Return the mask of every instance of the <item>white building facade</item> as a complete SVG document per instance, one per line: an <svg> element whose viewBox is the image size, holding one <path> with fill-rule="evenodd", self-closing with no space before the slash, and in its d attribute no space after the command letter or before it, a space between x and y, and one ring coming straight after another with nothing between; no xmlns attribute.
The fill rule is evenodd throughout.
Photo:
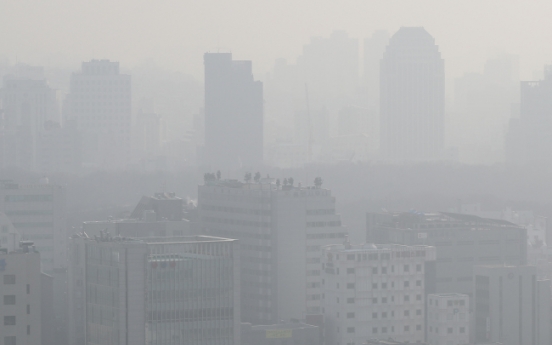
<svg viewBox="0 0 552 345"><path fill-rule="evenodd" d="M427 341L428 345L461 345L469 343L469 296L464 294L452 293L444 293L440 294L430 294L426 297L428 301L427 306Z"/></svg>
<svg viewBox="0 0 552 345"><path fill-rule="evenodd" d="M423 342L425 338L425 285L426 263L435 260L435 248L427 246L381 245L367 244L359 245L346 244L326 246L322 251L322 264L323 270L322 281L323 301L322 305L326 324L326 345L360 345L365 343L367 339L391 339L404 342Z"/></svg>

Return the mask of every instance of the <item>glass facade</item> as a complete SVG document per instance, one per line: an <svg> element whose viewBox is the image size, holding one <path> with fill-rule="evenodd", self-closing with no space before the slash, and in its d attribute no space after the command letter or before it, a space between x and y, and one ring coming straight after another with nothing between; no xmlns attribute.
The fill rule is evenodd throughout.
<svg viewBox="0 0 552 345"><path fill-rule="evenodd" d="M234 345L234 272L231 243L200 243L173 245L152 245L146 268L147 293L146 304L146 345L192 344L203 345Z"/></svg>

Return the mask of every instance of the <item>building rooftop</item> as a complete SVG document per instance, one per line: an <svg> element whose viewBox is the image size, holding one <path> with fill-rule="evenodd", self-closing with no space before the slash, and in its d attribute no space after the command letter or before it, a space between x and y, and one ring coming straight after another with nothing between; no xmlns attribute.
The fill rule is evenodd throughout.
<svg viewBox="0 0 552 345"><path fill-rule="evenodd" d="M357 252L378 251L391 250L395 250L399 251L404 250L410 250L415 249L424 250L433 248L435 247L424 245L414 245L388 244L377 244L367 243L359 245L352 245L348 243L342 244L337 244L325 246L324 249L331 251L347 252L352 253Z"/></svg>

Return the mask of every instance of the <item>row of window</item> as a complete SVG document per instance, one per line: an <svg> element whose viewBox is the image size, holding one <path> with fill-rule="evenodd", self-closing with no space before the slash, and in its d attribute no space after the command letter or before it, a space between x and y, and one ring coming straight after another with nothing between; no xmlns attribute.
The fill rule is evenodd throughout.
<svg viewBox="0 0 552 345"><path fill-rule="evenodd" d="M381 274L387 274L388 272L388 267L381 267L381 271L376 267L372 267L372 275L376 275L380 273L377 272L381 272ZM403 266L403 272L410 272L410 265L407 264ZM347 268L346 272L348 273L346 274L355 274L355 268ZM417 263L416 268L416 272L422 272L422 265ZM391 267L391 273L395 273L395 266L393 265L389 267ZM339 268L337 268L336 274L340 275L339 274Z"/></svg>
<svg viewBox="0 0 552 345"><path fill-rule="evenodd" d="M326 227L341 226L341 222L340 220L338 221L327 221L307 222L306 225L308 227Z"/></svg>
<svg viewBox="0 0 552 345"><path fill-rule="evenodd" d="M382 328L374 327L372 329L372 334L378 334L379 331L383 334L387 334L389 329L391 333L395 332L394 326L391 326L390 329L387 327L380 327ZM355 333L355 327L347 327L347 333ZM405 332L410 332L410 326L406 324L403 328L404 333ZM422 330L422 326L420 325L416 325L416 331L420 331ZM339 328L338 326L337 331L339 334Z"/></svg>
<svg viewBox="0 0 552 345"><path fill-rule="evenodd" d="M346 299L346 303L349 304L353 304L355 303L355 299L354 297L350 297ZM403 298L403 302L410 302L410 296L406 294ZM381 299L381 303L384 304L388 303L388 297L382 297ZM372 304L378 304L378 301L380 301L377 297L373 297L375 298L372 298ZM422 301L422 295L417 293L416 297L416 301ZM390 297L390 302L392 303L396 302L394 300L395 295ZM340 298L338 296L336 300L337 304L341 303L340 302ZM324 294L322 296L324 299Z"/></svg>
<svg viewBox="0 0 552 345"><path fill-rule="evenodd" d="M379 288L377 287L381 287L381 289L387 289L388 287L388 283L386 282L382 282L380 286L378 283L372 283L372 289L374 290ZM347 283L346 289L355 289L355 283ZM406 288L410 287L410 281L404 281L402 285ZM422 285L422 281L417 279L416 283L416 287L421 287ZM395 287L395 282L390 282L390 287L393 288ZM341 284L337 283L336 284L337 289L339 289Z"/></svg>
<svg viewBox="0 0 552 345"><path fill-rule="evenodd" d="M306 237L308 239L319 239L338 238L344 238L348 235L345 233L322 233L320 234L307 234Z"/></svg>
<svg viewBox="0 0 552 345"><path fill-rule="evenodd" d="M43 194L41 195L6 195L5 198L5 202L43 202L52 201L53 199L53 195L49 194Z"/></svg>
<svg viewBox="0 0 552 345"><path fill-rule="evenodd" d="M444 333L444 329L442 334L454 334L454 327L447 327L446 332L447 333ZM435 327L435 331L433 331L433 327L431 325L429 328L429 333L432 333L439 334L439 328L437 327ZM458 327L458 333L463 334L467 333L466 332L466 328L464 327Z"/></svg>

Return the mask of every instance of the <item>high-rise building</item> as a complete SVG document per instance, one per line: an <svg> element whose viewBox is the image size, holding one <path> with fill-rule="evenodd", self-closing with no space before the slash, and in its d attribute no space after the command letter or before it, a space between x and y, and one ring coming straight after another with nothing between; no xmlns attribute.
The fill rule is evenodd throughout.
<svg viewBox="0 0 552 345"><path fill-rule="evenodd" d="M263 162L263 87L262 82L253 80L252 61L233 61L231 53L206 53L204 57L205 73L205 163L215 167L257 166Z"/></svg>
<svg viewBox="0 0 552 345"><path fill-rule="evenodd" d="M536 267L526 266L487 265L474 268L475 336L475 342L499 342L505 345L517 345L521 344L544 345L550 344L550 280L536 280Z"/></svg>
<svg viewBox="0 0 552 345"><path fill-rule="evenodd" d="M302 319L307 314L319 314L321 293L320 288L320 246L342 242L346 237L346 229L342 226L340 215L336 213L335 198L328 189L309 187L294 187L286 183L282 188L268 179L252 183L244 183L234 180L226 180L206 181L205 185L199 186L198 195L198 206L202 233L236 239L240 241L241 252L242 320L255 324L273 324L283 319Z"/></svg>
<svg viewBox="0 0 552 345"><path fill-rule="evenodd" d="M506 157L508 161L519 163L524 163L532 161L549 161L550 157L549 153L552 146L552 118L550 115L552 111L552 66L546 66L544 74L544 80L538 81L527 81L521 82L520 114L519 118L511 118L506 139Z"/></svg>
<svg viewBox="0 0 552 345"><path fill-rule="evenodd" d="M72 326L70 339L77 345L86 344L116 344L155 345L172 343L179 344L193 344L240 345L239 266L237 240L205 236L165 237L134 239L115 237L103 232L101 237L92 239L83 234L74 236L71 242L70 305Z"/></svg>
<svg viewBox="0 0 552 345"><path fill-rule="evenodd" d="M16 168L34 172L39 169L40 149L39 135L44 129L47 121L59 121L55 89L50 88L44 79L39 80L10 76L4 77L4 85L0 93L3 112L3 121L0 119L0 168Z"/></svg>
<svg viewBox="0 0 552 345"><path fill-rule="evenodd" d="M62 186L48 183L48 179L42 179L41 184L21 184L11 181L0 181L0 209L9 219L23 240L33 241L38 252L41 252L41 271L52 275L55 269L65 269L67 265L67 246L65 190Z"/></svg>
<svg viewBox="0 0 552 345"><path fill-rule="evenodd" d="M384 212L367 214L367 241L371 243L394 243L408 245L430 245L436 248L436 266L435 275L429 279L430 283L426 288L428 293L450 293L455 292L469 295L472 303L473 273L473 268L477 265L502 264L525 265L527 260L527 232L525 228L504 220L489 219L471 215L451 213L424 213L414 211L401 213Z"/></svg>
<svg viewBox="0 0 552 345"><path fill-rule="evenodd" d="M81 71L73 73L71 77L70 92L67 98L67 120L73 121L82 136L82 164L88 167L103 169L118 169L126 167L130 159L131 119L131 76L119 73L119 63L106 60L93 60L89 62L83 62Z"/></svg>
<svg viewBox="0 0 552 345"><path fill-rule="evenodd" d="M464 294L452 293L444 293L440 294L429 294L427 297L427 323L426 330L427 332L426 341L428 345L464 345L470 343L470 335L469 331L470 317L469 296Z"/></svg>
<svg viewBox="0 0 552 345"><path fill-rule="evenodd" d="M435 260L435 248L427 246L381 245L368 244L354 245L347 242L343 244L326 246L322 252L322 272L323 309L325 317L326 345L361 345L368 339L392 339L400 341L421 342L425 340L425 289L427 276L432 269L427 263Z"/></svg>
<svg viewBox="0 0 552 345"><path fill-rule="evenodd" d="M433 37L423 27L403 27L391 37L381 62L380 73L380 148L384 157L393 160L430 160L439 158L444 145L444 62Z"/></svg>

